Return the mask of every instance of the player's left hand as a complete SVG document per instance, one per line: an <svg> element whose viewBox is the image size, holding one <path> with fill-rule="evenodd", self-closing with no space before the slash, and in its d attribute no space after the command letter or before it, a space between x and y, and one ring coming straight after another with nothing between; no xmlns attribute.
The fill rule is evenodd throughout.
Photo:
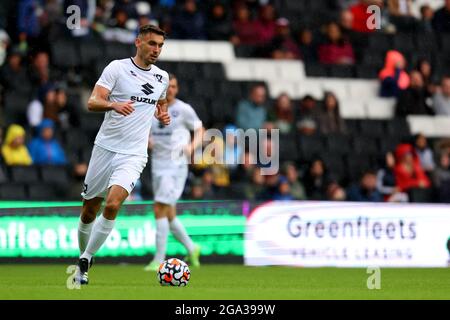
<svg viewBox="0 0 450 320"><path fill-rule="evenodd" d="M169 125L171 120L169 115L167 111L160 111L159 107L158 109L157 107L156 113L155 115L158 120L165 125Z"/></svg>

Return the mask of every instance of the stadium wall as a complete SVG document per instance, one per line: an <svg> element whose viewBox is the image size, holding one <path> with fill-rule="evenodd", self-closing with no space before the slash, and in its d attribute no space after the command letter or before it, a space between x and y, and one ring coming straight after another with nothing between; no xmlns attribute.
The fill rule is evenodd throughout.
<svg viewBox="0 0 450 320"><path fill-rule="evenodd" d="M331 266L336 267L364 267L372 265L383 267L445 267L450 265L450 205L417 204L369 203L295 201L273 202L261 204L244 201L184 201L178 204L179 216L192 238L202 246L203 260L208 263L243 263L254 266L265 265L285 265L311 267ZM19 262L31 263L52 260L71 261L78 256L77 231L80 202L50 202L46 203L24 202L2 202L0 206L0 263ZM145 262L155 253L155 228L152 201L125 203L120 213L119 222L98 254L99 259L111 262ZM186 251L171 235L168 247L168 256L184 257Z"/></svg>
<svg viewBox="0 0 450 320"><path fill-rule="evenodd" d="M34 261L41 262L47 259L61 259L66 260L76 258L79 253L77 239L77 229L81 204L76 202L61 203L5 202L0 205L0 262ZM243 238L245 227L245 218L244 213L248 204L242 202L228 201L213 202L201 201L179 202L178 207L179 216L193 240L201 245L203 257L212 262L229 262L242 263L243 251ZM155 224L152 201L126 203L119 214L119 221L103 247L97 254L100 259L105 258L109 261L121 261L134 262L147 260L155 253ZM167 256L184 256L186 252L182 245L169 235Z"/></svg>

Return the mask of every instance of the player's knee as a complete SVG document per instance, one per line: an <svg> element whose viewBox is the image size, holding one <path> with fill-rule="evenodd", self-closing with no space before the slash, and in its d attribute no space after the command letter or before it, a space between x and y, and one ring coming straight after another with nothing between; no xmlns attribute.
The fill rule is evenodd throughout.
<svg viewBox="0 0 450 320"><path fill-rule="evenodd" d="M113 199L106 201L105 210L105 212L116 213L119 211L121 204L121 202L117 200Z"/></svg>
<svg viewBox="0 0 450 320"><path fill-rule="evenodd" d="M95 219L97 214L98 208L89 206L84 206L82 212L82 221L85 223L89 223L91 222Z"/></svg>

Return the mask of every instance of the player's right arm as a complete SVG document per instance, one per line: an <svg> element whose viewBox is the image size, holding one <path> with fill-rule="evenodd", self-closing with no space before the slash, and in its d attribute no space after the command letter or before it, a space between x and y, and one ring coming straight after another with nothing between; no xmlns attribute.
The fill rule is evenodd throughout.
<svg viewBox="0 0 450 320"><path fill-rule="evenodd" d="M130 114L134 111L134 107L132 105L134 101L118 102L113 102L109 100L110 91L106 88L102 86L97 84L94 88L90 97L88 101L88 110L95 112L104 112L113 110L122 115L126 116Z"/></svg>

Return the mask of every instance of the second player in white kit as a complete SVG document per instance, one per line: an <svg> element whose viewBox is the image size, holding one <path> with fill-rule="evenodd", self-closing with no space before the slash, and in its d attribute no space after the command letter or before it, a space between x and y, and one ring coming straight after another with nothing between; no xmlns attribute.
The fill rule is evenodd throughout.
<svg viewBox="0 0 450 320"><path fill-rule="evenodd" d="M188 157L201 143L201 137L203 130L201 121L192 107L188 104L176 98L178 90L178 83L175 75L170 75L167 93L168 110L171 120L170 124L166 126L162 125L157 119L153 119L150 141L151 146L152 182L155 204L154 208L156 220L156 251L153 261L146 267L146 271L156 270L165 258L169 230L186 248L189 254L187 258L191 266L199 266L200 247L194 243L188 235L184 227L176 216L176 204L183 192L188 174ZM192 142L190 131L194 131L194 138Z"/></svg>

